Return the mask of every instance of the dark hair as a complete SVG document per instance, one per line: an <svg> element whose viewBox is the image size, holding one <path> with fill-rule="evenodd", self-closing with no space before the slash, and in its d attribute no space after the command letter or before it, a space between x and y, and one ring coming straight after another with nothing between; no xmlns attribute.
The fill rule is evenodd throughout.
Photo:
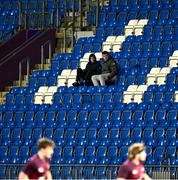
<svg viewBox="0 0 178 180"><path fill-rule="evenodd" d="M109 57L109 53L107 51L103 51L102 54L103 55L108 55Z"/></svg>
<svg viewBox="0 0 178 180"><path fill-rule="evenodd" d="M45 138L40 138L38 141L37 146L38 144L38 150L43 149L47 148L45 147L50 147L55 148L55 144L52 140Z"/></svg>
<svg viewBox="0 0 178 180"><path fill-rule="evenodd" d="M92 56L95 60L96 62L96 58L95 54L90 54L89 58L89 62L91 62L91 61Z"/></svg>

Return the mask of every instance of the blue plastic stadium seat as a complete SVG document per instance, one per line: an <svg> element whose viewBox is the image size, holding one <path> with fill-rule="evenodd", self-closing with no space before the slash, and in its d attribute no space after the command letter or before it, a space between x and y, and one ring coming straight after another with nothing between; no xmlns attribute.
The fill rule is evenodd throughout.
<svg viewBox="0 0 178 180"><path fill-rule="evenodd" d="M9 112L7 112L5 113L3 119L5 128L6 127L12 127L14 125L13 118L13 112L11 111Z"/></svg>
<svg viewBox="0 0 178 180"><path fill-rule="evenodd" d="M75 139L76 137L76 142L80 145L86 145L87 144L86 135L86 128L79 128L76 132Z"/></svg>
<svg viewBox="0 0 178 180"><path fill-rule="evenodd" d="M14 102L14 95L10 94L7 94L6 97L6 103L9 104L13 104Z"/></svg>
<svg viewBox="0 0 178 180"><path fill-rule="evenodd" d="M17 111L14 115L14 119L13 119L15 127L23 127L24 125L24 118L23 120L24 116L24 112L20 111Z"/></svg>
<svg viewBox="0 0 178 180"><path fill-rule="evenodd" d="M54 138L55 142L58 146L62 145L61 146L65 144L64 135L64 128L57 128L54 133Z"/></svg>
<svg viewBox="0 0 178 180"><path fill-rule="evenodd" d="M71 146L68 146L64 147L63 151L64 159L64 163L70 163L68 164L72 163L71 164L75 163L75 158L73 156L73 151L74 151L72 147Z"/></svg>
<svg viewBox="0 0 178 180"><path fill-rule="evenodd" d="M60 159L58 158L62 156L62 147L58 146L55 148L54 154L52 160L54 163L62 163L58 161Z"/></svg>
<svg viewBox="0 0 178 180"><path fill-rule="evenodd" d="M86 162L91 163L92 159L93 160L95 156L96 150L94 146L88 146L85 150L85 157L86 157L88 161Z"/></svg>
<svg viewBox="0 0 178 180"><path fill-rule="evenodd" d="M97 146L99 143L96 137L97 135L97 129L95 128L89 128L87 131L87 135L88 143L89 145L93 145Z"/></svg>
<svg viewBox="0 0 178 180"><path fill-rule="evenodd" d="M84 146L76 146L75 149L75 153L76 163L80 163L78 164L85 163L83 162L87 160L84 158L84 154L85 150L84 151Z"/></svg>
<svg viewBox="0 0 178 180"><path fill-rule="evenodd" d="M123 163L127 158L128 150L128 146L122 146L119 151L119 155L121 158L121 162Z"/></svg>
<svg viewBox="0 0 178 180"><path fill-rule="evenodd" d="M157 163L159 160L162 160L164 156L165 148L166 147L158 147L160 146L156 147L156 148L153 153L154 158L157 159Z"/></svg>

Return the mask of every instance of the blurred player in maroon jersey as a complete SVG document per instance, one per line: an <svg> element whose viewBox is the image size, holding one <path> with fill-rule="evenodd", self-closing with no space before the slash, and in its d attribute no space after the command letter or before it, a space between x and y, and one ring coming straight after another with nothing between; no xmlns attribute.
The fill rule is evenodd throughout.
<svg viewBox="0 0 178 180"><path fill-rule="evenodd" d="M151 180L151 178L146 174L145 169L143 163L145 162L146 158L146 149L144 145L145 144L139 143L135 143L129 147L128 154L128 160L127 160L123 163L119 169L118 173L118 177L117 180L135 179L140 180Z"/></svg>
<svg viewBox="0 0 178 180"><path fill-rule="evenodd" d="M18 179L21 180L42 180L52 180L52 176L50 171L50 167L49 160L52 156L54 152L55 145L53 141L50 140L45 138L41 138L38 142L38 150L37 154L33 155L27 163L22 171L20 172L19 177Z"/></svg>

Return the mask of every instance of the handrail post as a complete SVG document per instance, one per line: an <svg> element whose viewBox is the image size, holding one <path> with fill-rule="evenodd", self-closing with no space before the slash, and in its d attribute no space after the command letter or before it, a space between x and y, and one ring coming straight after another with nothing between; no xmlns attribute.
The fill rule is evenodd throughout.
<svg viewBox="0 0 178 180"><path fill-rule="evenodd" d="M67 4L67 0L64 0L64 53L66 53L66 36L67 22L67 15L66 17L67 13L67 6L66 8Z"/></svg>
<svg viewBox="0 0 178 180"><path fill-rule="evenodd" d="M64 53L66 53L66 28L64 28Z"/></svg>
<svg viewBox="0 0 178 180"><path fill-rule="evenodd" d="M74 42L75 44L74 40L75 41L74 35L75 29L75 0L72 0L72 43L71 44L73 49L74 46Z"/></svg>
<svg viewBox="0 0 178 180"><path fill-rule="evenodd" d="M54 28L54 11L51 12L50 20L50 24L51 28Z"/></svg>
<svg viewBox="0 0 178 180"><path fill-rule="evenodd" d="M27 22L28 18L27 17L27 13L25 13L24 16L24 22L25 20L24 25L25 29L27 29Z"/></svg>
<svg viewBox="0 0 178 180"><path fill-rule="evenodd" d="M29 79L30 69L30 59L28 57L27 62L27 81Z"/></svg>
<svg viewBox="0 0 178 180"><path fill-rule="evenodd" d="M56 15L56 27L57 25L56 29L57 27L57 32L59 32L59 21L61 20L60 17L60 13L59 0L56 0L56 10L57 8Z"/></svg>
<svg viewBox="0 0 178 180"><path fill-rule="evenodd" d="M21 80L22 82L22 61L20 61L19 64L19 84L20 88L22 84Z"/></svg>
<svg viewBox="0 0 178 180"><path fill-rule="evenodd" d="M44 46L42 44L41 49L41 69L44 70Z"/></svg>
<svg viewBox="0 0 178 180"><path fill-rule="evenodd" d="M49 59L51 59L52 55L52 44L50 40L49 42Z"/></svg>
<svg viewBox="0 0 178 180"><path fill-rule="evenodd" d="M98 26L99 22L99 7L100 9L99 5L100 7L99 0L97 0L96 4L97 2L96 7L96 26Z"/></svg>
<svg viewBox="0 0 178 180"><path fill-rule="evenodd" d="M45 0L43 0L42 5L42 29L44 29L45 25Z"/></svg>
<svg viewBox="0 0 178 180"><path fill-rule="evenodd" d="M82 0L79 0L79 10L80 20L80 24L79 25L81 31L82 29L82 25L83 27L82 23L83 21L82 20L83 16L82 5Z"/></svg>
<svg viewBox="0 0 178 180"><path fill-rule="evenodd" d="M19 15L18 20L19 29L21 29L22 23L22 2L23 1L19 0L18 3L19 12L18 17Z"/></svg>

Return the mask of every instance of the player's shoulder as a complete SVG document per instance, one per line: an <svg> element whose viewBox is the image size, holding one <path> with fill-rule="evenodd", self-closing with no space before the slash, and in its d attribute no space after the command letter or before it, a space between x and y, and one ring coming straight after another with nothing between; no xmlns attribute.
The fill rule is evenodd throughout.
<svg viewBox="0 0 178 180"><path fill-rule="evenodd" d="M28 160L33 161L34 161L38 159L37 154L34 155Z"/></svg>
<svg viewBox="0 0 178 180"><path fill-rule="evenodd" d="M30 164L33 164L34 165L39 163L39 159L37 155L36 154L31 157L30 158L28 162L26 163Z"/></svg>
<svg viewBox="0 0 178 180"><path fill-rule="evenodd" d="M125 160L121 166L124 168L125 168L129 169L131 166L131 162L128 160L126 160L126 162Z"/></svg>

